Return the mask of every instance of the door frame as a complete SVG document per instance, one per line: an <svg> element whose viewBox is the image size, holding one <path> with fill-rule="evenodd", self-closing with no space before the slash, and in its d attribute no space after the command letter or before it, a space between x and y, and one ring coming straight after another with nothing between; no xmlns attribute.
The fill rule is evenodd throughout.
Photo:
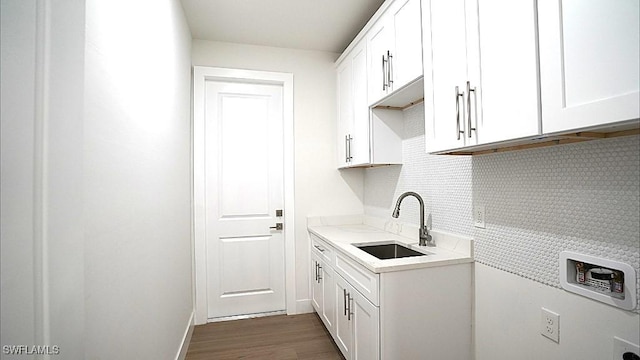
<svg viewBox="0 0 640 360"><path fill-rule="evenodd" d="M284 173L284 220L285 226L283 232L285 248L285 284L286 314L296 314L295 249L294 182L294 133L293 110L293 74L285 73L198 66L193 66L193 124L192 128L193 194L192 215L193 219L192 238L194 309L196 325L208 323L207 298L207 256L206 236L205 161L205 82L209 80L218 80L232 82L269 84L283 86L283 145L284 157L283 161Z"/></svg>

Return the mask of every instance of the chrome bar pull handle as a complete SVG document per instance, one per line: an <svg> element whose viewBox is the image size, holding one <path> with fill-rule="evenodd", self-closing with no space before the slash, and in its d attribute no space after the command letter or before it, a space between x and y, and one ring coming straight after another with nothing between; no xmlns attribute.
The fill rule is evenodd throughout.
<svg viewBox="0 0 640 360"><path fill-rule="evenodd" d="M459 90L459 86L455 86L456 107L456 130L457 140L460 140L460 134L464 134L464 130L460 130L460 103L459 99L460 97L464 97L464 93L460 93Z"/></svg>
<svg viewBox="0 0 640 360"><path fill-rule="evenodd" d="M347 316L347 293L346 289L343 289L343 293L344 307L344 315Z"/></svg>
<svg viewBox="0 0 640 360"><path fill-rule="evenodd" d="M318 251L323 252L326 250L318 245L314 245L314 249L315 247Z"/></svg>
<svg viewBox="0 0 640 360"><path fill-rule="evenodd" d="M386 91L387 84L386 81L386 74L387 72L386 67L387 59L386 61L385 56L383 53L382 58L382 71L383 77L382 75L383 85L382 90L385 91Z"/></svg>
<svg viewBox="0 0 640 360"><path fill-rule="evenodd" d="M345 135L345 162L347 163L349 162L348 145L348 137L349 136Z"/></svg>
<svg viewBox="0 0 640 360"><path fill-rule="evenodd" d="M349 295L351 294L347 294L349 304L348 306L348 310L347 317L348 321L350 321L353 314L352 309L352 304L353 298Z"/></svg>
<svg viewBox="0 0 640 360"><path fill-rule="evenodd" d="M351 134L350 134L348 135L347 136L347 162L351 161Z"/></svg>
<svg viewBox="0 0 640 360"><path fill-rule="evenodd" d="M471 118L471 92L473 92L475 97L476 92L476 88L471 88L470 85L470 81L467 81L467 120L468 125L467 130L468 138L472 138L472 134L471 131L476 131L476 128L472 127Z"/></svg>
<svg viewBox="0 0 640 360"><path fill-rule="evenodd" d="M387 51L388 65L388 87L391 88L393 83L393 64L392 59L393 61L393 56L391 52L389 51Z"/></svg>
<svg viewBox="0 0 640 360"><path fill-rule="evenodd" d="M321 283L322 277L322 267L318 262L318 283Z"/></svg>
<svg viewBox="0 0 640 360"><path fill-rule="evenodd" d="M318 263L315 261L314 260L315 266L315 280L317 283L318 279Z"/></svg>

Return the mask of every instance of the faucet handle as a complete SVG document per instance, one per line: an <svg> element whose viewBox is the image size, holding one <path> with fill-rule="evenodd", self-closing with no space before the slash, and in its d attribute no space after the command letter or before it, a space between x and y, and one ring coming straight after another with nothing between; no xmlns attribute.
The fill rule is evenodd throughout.
<svg viewBox="0 0 640 360"><path fill-rule="evenodd" d="M425 235L426 245L427 246L434 247L436 246L434 242L433 243L433 239L432 234L431 236L425 226L426 237Z"/></svg>

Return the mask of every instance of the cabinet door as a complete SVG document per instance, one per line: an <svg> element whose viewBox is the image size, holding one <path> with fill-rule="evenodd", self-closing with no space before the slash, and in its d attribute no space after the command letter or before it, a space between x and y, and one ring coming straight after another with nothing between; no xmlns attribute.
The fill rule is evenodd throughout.
<svg viewBox="0 0 640 360"><path fill-rule="evenodd" d="M321 263L320 274L320 281L322 289L322 310L319 314L327 329L331 334L335 333L336 308L335 299L335 273L332 268L324 263Z"/></svg>
<svg viewBox="0 0 640 360"><path fill-rule="evenodd" d="M426 148L428 152L434 152L462 147L465 145L464 98L464 87L467 77L466 57L465 10L464 0L424 0L422 6L422 12L424 49L425 119Z"/></svg>
<svg viewBox="0 0 640 360"><path fill-rule="evenodd" d="M351 140L350 146L351 156L351 165L365 164L371 162L370 153L370 122L368 98L367 77L367 60L366 41L363 41L353 49L350 58L352 71L352 100L353 110Z"/></svg>
<svg viewBox="0 0 640 360"><path fill-rule="evenodd" d="M338 167L344 167L349 165L348 149L349 145L349 141L353 120L352 80L352 64L350 59L345 59L339 66L337 70L337 96L338 108L337 131L337 141Z"/></svg>
<svg viewBox="0 0 640 360"><path fill-rule="evenodd" d="M391 85L388 80L389 70L388 53L392 53L393 25L388 16L383 15L369 31L367 36L368 64L368 74L369 82L368 84L369 104L373 104L383 98L390 90Z"/></svg>
<svg viewBox="0 0 640 360"><path fill-rule="evenodd" d="M380 358L379 327L379 308L375 306L357 291L353 290L350 294L352 299L351 305L353 328L353 343L352 360L376 360Z"/></svg>
<svg viewBox="0 0 640 360"><path fill-rule="evenodd" d="M321 316L323 309L323 293L322 284L319 280L320 273L319 272L319 266L320 262L315 254L312 253L311 260L311 275L310 279L311 283L311 293L312 305L318 314Z"/></svg>
<svg viewBox="0 0 640 360"><path fill-rule="evenodd" d="M337 345L346 359L352 359L352 353L353 331L351 318L348 307L349 307L348 294L354 290L352 288L340 275L336 274L335 279L335 301L336 307L335 338L334 338Z"/></svg>
<svg viewBox="0 0 640 360"><path fill-rule="evenodd" d="M539 18L540 66L543 133L550 133L598 126L633 119L640 117L640 60L640 2L636 0L548 0L538 2Z"/></svg>
<svg viewBox="0 0 640 360"><path fill-rule="evenodd" d="M469 92L465 86L466 98L464 114L467 142L477 135L477 144L484 144L540 135L539 90L537 57L536 0L467 0L466 7L468 70L470 88L476 90Z"/></svg>
<svg viewBox="0 0 640 360"><path fill-rule="evenodd" d="M393 81L393 86L396 90L423 75L422 46L422 36L421 19L420 0L396 0L390 11L393 18L394 40L394 49L391 60L391 70Z"/></svg>

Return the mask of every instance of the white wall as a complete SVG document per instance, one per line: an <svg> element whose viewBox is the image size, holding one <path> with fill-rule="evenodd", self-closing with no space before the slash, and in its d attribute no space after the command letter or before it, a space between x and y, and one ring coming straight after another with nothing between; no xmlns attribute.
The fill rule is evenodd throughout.
<svg viewBox="0 0 640 360"><path fill-rule="evenodd" d="M299 303L299 311L310 311L308 271L309 255L309 243L306 228L306 217L313 215L362 213L362 172L341 172L337 170L336 139L336 92L334 62L338 54L324 52L295 50L289 49L194 40L192 47L192 65L282 72L294 74L295 175L296 245L296 298Z"/></svg>
<svg viewBox="0 0 640 360"><path fill-rule="evenodd" d="M179 0L122 0L112 1L92 0L87 2L84 161L85 167L83 179L85 229L86 359L174 359L193 310L191 275L190 84L190 35Z"/></svg>
<svg viewBox="0 0 640 360"><path fill-rule="evenodd" d="M475 328L476 346L476 360L508 360L516 358L526 360L565 360L570 359L593 360L606 360L613 359L613 337L616 336L636 344L640 343L640 317L632 312L621 310L557 288L552 287L478 263L475 263L476 314ZM540 334L541 310L542 306L560 315L560 342L556 343Z"/></svg>
<svg viewBox="0 0 640 360"><path fill-rule="evenodd" d="M622 311L596 301L568 293L560 288L560 269L559 254L563 249L627 263L640 274L640 136L630 136L568 145L473 157L473 203L485 205L486 229L475 229L476 250L477 360L508 359L515 349L522 349L532 359L611 359L614 335L640 345L640 307L633 311ZM560 314L560 344L550 343L538 336L541 305ZM495 350L499 343L502 351Z"/></svg>
<svg viewBox="0 0 640 360"><path fill-rule="evenodd" d="M2 0L2 292L2 345L57 345L64 359L176 359L193 310L191 277L190 114L190 35L178 0L144 1L63 0L59 1ZM3 354L3 359L25 358L25 354L14 356Z"/></svg>
<svg viewBox="0 0 640 360"><path fill-rule="evenodd" d="M42 205L43 275L43 303L44 343L55 344L70 358L80 358L84 349L85 295L85 269L83 227L83 194L82 174L84 167L82 156L84 123L83 114L83 81L85 6L85 0L68 0L50 3L47 8L49 25L45 28L48 53L44 55L45 61L43 89L42 126L42 178L36 181L42 183L42 202L36 201L36 206ZM36 134L36 150L40 146ZM40 105L36 98L36 109ZM35 154L37 164L39 154Z"/></svg>
<svg viewBox="0 0 640 360"><path fill-rule="evenodd" d="M2 8L2 225L2 345L56 345L69 358L81 358L84 351L83 335L84 315L84 251L82 235L82 143L84 32L84 1L69 0L52 3L44 1L2 1Z"/></svg>
<svg viewBox="0 0 640 360"><path fill-rule="evenodd" d="M0 198L1 202L0 219L1 243L0 255L1 275L0 309L1 317L0 344L33 344L35 339L34 250L33 228L34 224L34 119L35 115L34 102L35 86L36 2L19 0L0 2L0 47L1 51L0 68L1 87L0 92L1 130L0 128L1 141Z"/></svg>

